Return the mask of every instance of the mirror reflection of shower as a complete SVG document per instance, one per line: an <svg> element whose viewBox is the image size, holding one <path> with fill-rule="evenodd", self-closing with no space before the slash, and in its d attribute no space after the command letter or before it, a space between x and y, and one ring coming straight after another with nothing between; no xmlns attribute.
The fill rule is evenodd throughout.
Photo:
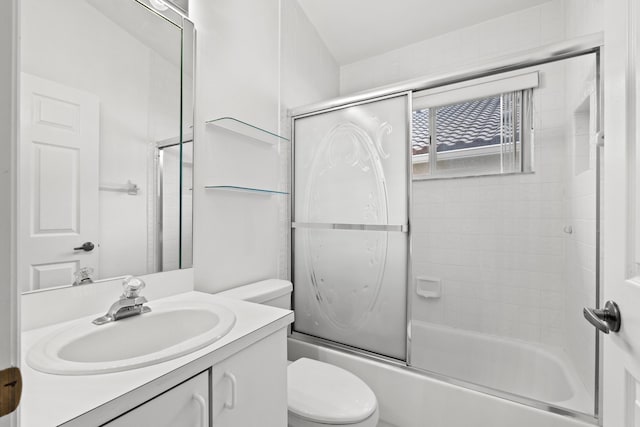
<svg viewBox="0 0 640 427"><path fill-rule="evenodd" d="M192 235L191 231L192 221L191 203L192 197L193 153L193 140L191 138L182 144L169 142L159 143L157 150L157 189L155 201L156 213L155 228L155 256L154 263L158 271L165 271L192 266Z"/></svg>

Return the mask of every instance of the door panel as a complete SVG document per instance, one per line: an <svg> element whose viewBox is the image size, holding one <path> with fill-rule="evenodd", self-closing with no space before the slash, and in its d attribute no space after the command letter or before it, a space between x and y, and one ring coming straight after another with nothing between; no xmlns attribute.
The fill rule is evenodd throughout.
<svg viewBox="0 0 640 427"><path fill-rule="evenodd" d="M22 291L26 291L71 284L74 280L73 274L81 267L91 267L98 276L98 198L99 102L97 96L23 73L21 85L21 137L19 154L20 158L20 212L28 213L25 218L20 218L18 282ZM92 242L96 245L93 251L75 251L85 242Z"/></svg>
<svg viewBox="0 0 640 427"><path fill-rule="evenodd" d="M78 153L76 149L48 145L36 142L32 144L34 162L33 175L33 200L31 216L34 220L32 232L32 236L36 236L49 233L78 233L79 229L77 216L78 206L77 194L79 189L78 176Z"/></svg>
<svg viewBox="0 0 640 427"><path fill-rule="evenodd" d="M37 94L33 96L34 108L34 122L41 125L47 125L56 127L78 133L80 106L60 99L51 98Z"/></svg>
<svg viewBox="0 0 640 427"><path fill-rule="evenodd" d="M62 283L71 283L74 279L74 274L79 268L79 261L72 261L70 262L65 262L37 265L31 265L29 281L31 289L43 289L58 286Z"/></svg>

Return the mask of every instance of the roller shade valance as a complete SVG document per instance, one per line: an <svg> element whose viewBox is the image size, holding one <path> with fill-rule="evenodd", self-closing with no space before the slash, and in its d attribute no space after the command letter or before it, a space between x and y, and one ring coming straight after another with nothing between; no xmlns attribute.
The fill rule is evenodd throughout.
<svg viewBox="0 0 640 427"><path fill-rule="evenodd" d="M419 110L493 96L499 94L539 87L539 72L518 73L509 73L491 76L483 78L416 92L413 95L413 110Z"/></svg>

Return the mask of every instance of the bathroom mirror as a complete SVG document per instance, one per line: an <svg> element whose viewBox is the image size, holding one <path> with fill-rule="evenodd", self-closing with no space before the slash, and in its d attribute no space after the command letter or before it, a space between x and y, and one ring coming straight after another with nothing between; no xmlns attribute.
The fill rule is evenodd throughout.
<svg viewBox="0 0 640 427"><path fill-rule="evenodd" d="M20 289L27 292L89 283L130 274L139 275L190 267L192 262L192 237L193 69L194 28L191 22L161 1L133 0L22 0L21 5L21 58L18 231L18 278Z"/></svg>

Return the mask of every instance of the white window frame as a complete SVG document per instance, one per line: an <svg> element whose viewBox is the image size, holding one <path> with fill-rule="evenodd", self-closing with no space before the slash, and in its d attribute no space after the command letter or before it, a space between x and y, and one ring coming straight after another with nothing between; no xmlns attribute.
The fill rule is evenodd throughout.
<svg viewBox="0 0 640 427"><path fill-rule="evenodd" d="M491 76L425 90L414 92L412 112L427 109L434 111L445 106L495 96L500 96L505 93L523 91L522 103L531 104L530 96L525 96L526 90L539 87L539 75L537 71L524 73L520 71ZM414 179L434 179L462 177L467 175L438 175L435 168L437 160L459 159L496 154L500 154L504 147L495 145L466 148L448 151L436 152L436 148L433 143L435 126L435 115L430 114L431 143L429 153L412 156L412 164L418 164L431 163L430 174L418 175ZM523 110L521 116L521 151L523 158L521 170L503 173L526 172L531 170L532 160L526 157L531 157L529 152L525 154L525 150L530 150L531 136L527 131L530 127L530 111L531 105L522 105ZM494 175L497 173L476 174L472 175ZM430 155L431 151L435 153L432 160Z"/></svg>

